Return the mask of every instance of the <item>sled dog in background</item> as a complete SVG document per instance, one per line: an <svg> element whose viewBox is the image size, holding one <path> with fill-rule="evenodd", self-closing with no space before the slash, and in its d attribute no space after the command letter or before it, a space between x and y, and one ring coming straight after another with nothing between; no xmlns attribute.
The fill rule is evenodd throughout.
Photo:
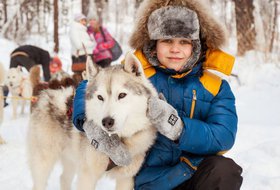
<svg viewBox="0 0 280 190"><path fill-rule="evenodd" d="M132 190L134 185L133 178L139 170L144 160L145 154L155 141L156 135L156 130L152 125L146 114L148 99L152 96L158 96L156 91L152 85L145 76L141 64L133 54L127 54L124 65L115 65L105 68L101 68L91 62L87 63L87 77L88 79L86 103L86 111L87 119L95 122L98 126L102 126L102 120L109 117L114 118L114 123L111 132L119 136L132 157L132 162L126 166L117 166L108 171L105 171L109 163L109 157L106 155L94 149L85 135L74 129L71 120L67 113L71 106L75 88L69 87L56 90L46 90L41 93L31 115L27 139L29 163L33 180L33 190L41 190L46 189L48 178L57 160L61 160L63 171L60 178L61 189L71 189L71 183L76 173L77 175L77 190L84 190L94 189L98 180L105 174L116 179L116 189L121 190Z"/></svg>
<svg viewBox="0 0 280 190"><path fill-rule="evenodd" d="M4 68L2 64L1 62L0 65L0 127L3 121L4 113L4 100L3 85L5 77L5 73ZM5 142L1 136L0 134L0 144L4 144Z"/></svg>
<svg viewBox="0 0 280 190"><path fill-rule="evenodd" d="M25 106L27 101L31 101L28 99L31 99L32 95L32 87L29 76L25 77L23 72L22 71L20 66L16 67L18 68L10 68L7 73L5 81L6 86L7 85L12 96L13 117L14 120L17 116L17 112L18 104L21 104L21 114L25 113L24 112Z"/></svg>
<svg viewBox="0 0 280 190"><path fill-rule="evenodd" d="M41 80L41 71L40 66L36 65L31 68L29 73L32 86L33 90L32 95L34 101L31 101L31 112L37 101L39 96L42 91L49 89L59 89L67 87L72 86L76 87L78 85L74 79L69 76L65 76L61 78L52 79L48 82Z"/></svg>

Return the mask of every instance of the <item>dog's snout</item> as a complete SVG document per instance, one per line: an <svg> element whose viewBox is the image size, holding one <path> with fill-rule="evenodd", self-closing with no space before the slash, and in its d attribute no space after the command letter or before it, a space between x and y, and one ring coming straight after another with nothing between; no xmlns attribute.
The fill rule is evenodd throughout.
<svg viewBox="0 0 280 190"><path fill-rule="evenodd" d="M114 119L111 117L107 117L102 120L102 125L107 129L109 129L113 127L114 123Z"/></svg>

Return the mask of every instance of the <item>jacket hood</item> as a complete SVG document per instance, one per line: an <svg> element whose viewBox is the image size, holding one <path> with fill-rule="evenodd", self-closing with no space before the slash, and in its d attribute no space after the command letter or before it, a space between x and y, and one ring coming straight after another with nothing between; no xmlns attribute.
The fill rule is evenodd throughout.
<svg viewBox="0 0 280 190"><path fill-rule="evenodd" d="M132 34L129 41L130 46L134 49L143 49L144 45L149 43L151 39L149 37L148 28L147 26L149 17L153 11L162 7L168 6L183 6L196 12L197 14L200 25L200 35L201 41L207 48L214 49L218 49L222 47L226 42L226 31L224 27L213 17L213 11L209 10L205 5L205 3L200 0L144 0L140 6L137 13L136 23Z"/></svg>

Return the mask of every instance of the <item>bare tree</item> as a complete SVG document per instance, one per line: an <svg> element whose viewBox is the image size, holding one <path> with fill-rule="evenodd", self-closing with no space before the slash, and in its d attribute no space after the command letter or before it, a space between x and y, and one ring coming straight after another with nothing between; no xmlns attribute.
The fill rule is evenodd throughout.
<svg viewBox="0 0 280 190"><path fill-rule="evenodd" d="M254 8L253 4L253 0L234 0L235 4L236 25L237 29L237 41L238 45L237 54L241 56L245 54L247 51L256 49L255 48L256 40L256 33L254 23L254 19L253 12Z"/></svg>
<svg viewBox="0 0 280 190"><path fill-rule="evenodd" d="M97 14L98 17L100 22L103 23L103 18L102 14L104 9L104 1L102 0L95 0L95 3Z"/></svg>
<svg viewBox="0 0 280 190"><path fill-rule="evenodd" d="M2 23L6 23L8 18L7 13L7 0L1 0L2 5L3 7L1 11L1 17L5 17L3 19L4 22Z"/></svg>
<svg viewBox="0 0 280 190"><path fill-rule="evenodd" d="M259 51L263 52L265 55L265 59L268 60L272 61L276 60L277 62L280 58L279 51L280 44L279 35L279 8L280 0L271 0L267 1L259 0L255 0L254 4L256 9L255 10L255 23L257 35L257 45L256 50Z"/></svg>
<svg viewBox="0 0 280 190"><path fill-rule="evenodd" d="M59 17L58 4L58 0L54 0L53 9L54 7L54 19L53 17L54 23L54 44L55 44L54 48L54 52L58 53L59 51L59 38L58 29Z"/></svg>
<svg viewBox="0 0 280 190"><path fill-rule="evenodd" d="M68 0L60 0L59 9L61 14L59 16L60 23L60 27L64 27L65 28L65 32L67 32L67 28L69 25L69 5Z"/></svg>
<svg viewBox="0 0 280 190"><path fill-rule="evenodd" d="M90 0L82 0L82 12L84 15L88 15L89 11L89 8Z"/></svg>
<svg viewBox="0 0 280 190"><path fill-rule="evenodd" d="M272 5L273 9L274 9L272 14L273 14L272 24L271 29L272 32L270 42L269 48L269 52L272 52L273 51L274 43L276 39L277 30L278 12L278 2L275 0L271 0L271 2L273 6Z"/></svg>
<svg viewBox="0 0 280 190"><path fill-rule="evenodd" d="M1 32L4 37L8 39L12 39L19 43L23 41L28 33L30 33L30 32L32 28L31 26L35 17L34 11L35 13L36 11L36 5L33 0L33 2L29 0L25 0L17 3L16 9L12 14L11 18L4 24Z"/></svg>

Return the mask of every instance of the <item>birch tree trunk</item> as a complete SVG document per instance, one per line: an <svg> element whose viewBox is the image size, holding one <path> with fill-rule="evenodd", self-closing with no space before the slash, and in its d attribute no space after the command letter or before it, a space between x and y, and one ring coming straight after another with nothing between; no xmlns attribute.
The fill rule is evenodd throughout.
<svg viewBox="0 0 280 190"><path fill-rule="evenodd" d="M269 52L272 52L273 51L274 43L276 39L277 29L277 22L278 18L277 20L278 12L278 5L276 1L275 0L271 3L273 3L273 7L274 9L273 13L272 26L272 32L270 42L269 48Z"/></svg>

